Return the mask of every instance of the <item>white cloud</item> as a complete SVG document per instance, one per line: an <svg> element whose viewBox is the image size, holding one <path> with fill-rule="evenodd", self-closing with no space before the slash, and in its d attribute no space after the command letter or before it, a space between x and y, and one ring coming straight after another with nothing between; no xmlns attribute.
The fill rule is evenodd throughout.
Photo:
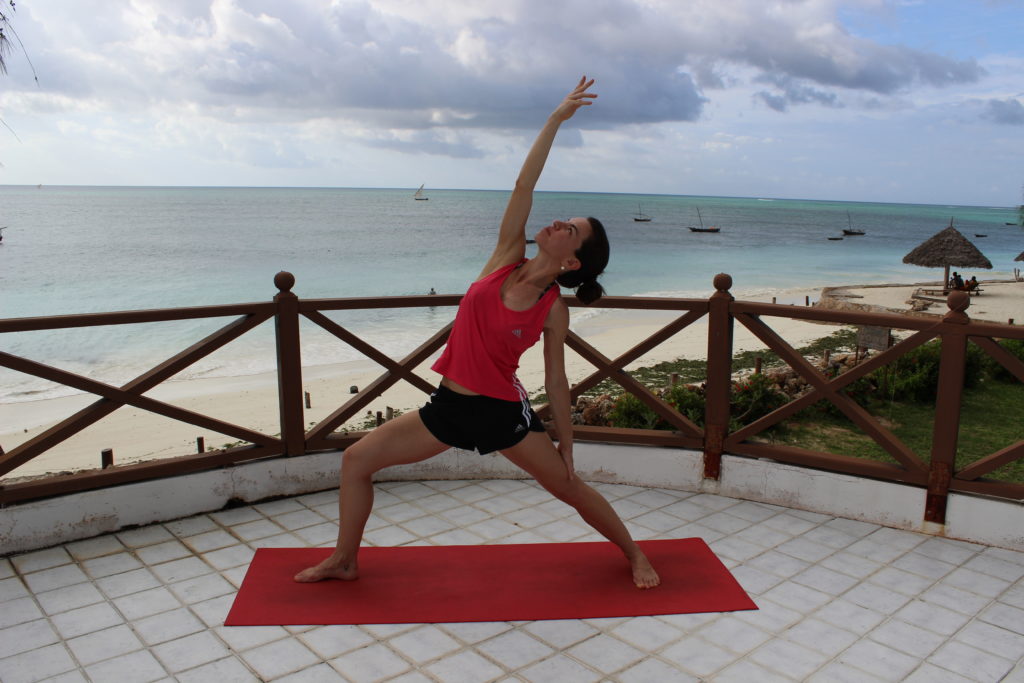
<svg viewBox="0 0 1024 683"><path fill-rule="evenodd" d="M49 88L73 94L92 91L116 101L139 99L140 104L190 100L230 117L229 103L243 102L303 117L341 109L389 109L409 112L408 125L433 126L429 110L446 107L477 113L476 123L486 127L531 126L576 73L588 68L601 77L602 88L620 98L588 119L591 125L690 120L699 116L704 101L689 72L720 86L713 74L730 64L754 68L763 79L776 83L789 103L836 99L823 88L842 88L890 94L923 82L937 85L976 81L982 71L976 64L853 38L837 23L832 2L761 1L636 3L628 0L552 3L547 0L479 1L468 11L424 12L441 4L392 2L282 3L217 0L187 4L138 0L97 5L84 17L96 31L82 26L81 5L64 3L36 10L47 17L33 29L34 48L46 53L39 68ZM796 89L814 96L793 97Z"/></svg>
<svg viewBox="0 0 1024 683"><path fill-rule="evenodd" d="M239 184L272 172L328 169L319 184L361 184L358 176L331 172L337 158L360 159L370 173L424 174L419 164L466 169L461 187L510 175L533 131L582 71L598 77L599 102L572 121L559 139L606 169L567 176L568 183L600 182L623 166L651 171L599 189L668 188L677 184L658 177L697 168L692 178L742 175L777 180L791 163L796 178L809 153L800 136L819 129L838 155L861 156L864 136L858 126L878 127L909 145L933 124L977 128L1015 122L1022 59L1018 51L959 57L875 38L844 23L844 10L855 9L863 16L895 16L904 8L887 0L482 0L469 3L420 0L135 0L122 2L51 0L19 5L17 24L41 79L37 87L14 56L0 98L0 114L18 130L44 137L45 127L100 131L105 145L132 146L136 157L177 150L163 177L152 170L154 182L172 182L197 170L181 165L186 158L200 165L224 162L243 170ZM743 166L710 170L701 153L720 158L729 157ZM0 144L8 174L23 165L5 161L24 154ZM59 159L49 166L34 159L30 168L58 173ZM770 156L789 146L796 150L783 161ZM315 176L294 173L289 182L304 183ZM804 196L797 184L784 195ZM590 150L596 140L610 149ZM970 4L979 13L990 5Z"/></svg>

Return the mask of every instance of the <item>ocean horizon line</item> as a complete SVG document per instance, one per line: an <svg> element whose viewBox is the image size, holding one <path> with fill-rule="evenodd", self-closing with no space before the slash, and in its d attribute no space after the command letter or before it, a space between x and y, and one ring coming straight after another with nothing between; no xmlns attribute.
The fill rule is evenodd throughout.
<svg viewBox="0 0 1024 683"><path fill-rule="evenodd" d="M680 198L699 198L733 200L803 202L842 204L868 204L892 206L909 206L963 208L1018 211L1019 205L996 206L987 204L934 203L907 201L887 201L864 199L853 199L732 195L669 193L614 192L589 190L553 189L537 189L534 194L572 194L602 196ZM54 189L162 190L269 190L358 191L415 191L418 186L381 186L377 187L296 185L176 185L52 184L0 184L0 188L21 189L43 188ZM459 192L510 193L511 188L475 188L427 187L427 192Z"/></svg>

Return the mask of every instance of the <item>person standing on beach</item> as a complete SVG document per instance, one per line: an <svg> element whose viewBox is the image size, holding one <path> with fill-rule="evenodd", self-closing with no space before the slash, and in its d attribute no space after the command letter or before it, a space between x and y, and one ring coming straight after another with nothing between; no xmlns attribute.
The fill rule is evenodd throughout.
<svg viewBox="0 0 1024 683"><path fill-rule="evenodd" d="M426 406L381 425L344 451L340 475L339 534L336 547L328 559L295 575L297 582L359 578L357 553L374 498L372 475L385 467L422 461L453 447L485 453L497 451L531 475L548 491L574 508L588 524L621 549L631 568L633 582L641 589L659 585L659 576L609 503L595 490L575 475L569 389L564 364L564 345L569 323L568 307L560 298L559 285L574 288L581 303L590 304L604 292L597 279L608 262L609 246L603 226L597 219L580 217L554 221L536 234L537 256L525 259L525 229L532 205L532 196L559 127L582 107L591 105L597 95L588 91L595 81L584 76L551 114L535 140L520 171L500 225L496 247L478 277L462 299L447 346L433 368L442 375L441 383ZM529 404L526 392L515 375L520 356L540 339L544 336L545 388L550 399L558 444L556 448Z"/></svg>

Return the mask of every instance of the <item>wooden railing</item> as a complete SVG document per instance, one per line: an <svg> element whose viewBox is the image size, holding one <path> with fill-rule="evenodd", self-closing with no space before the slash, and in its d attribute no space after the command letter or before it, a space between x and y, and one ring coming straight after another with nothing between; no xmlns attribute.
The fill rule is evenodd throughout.
<svg viewBox="0 0 1024 683"><path fill-rule="evenodd" d="M967 295L956 291L949 296L950 311L941 319L735 301L729 292L733 278L722 273L714 278L715 293L708 299L604 297L596 305L606 308L676 311L681 315L618 357L609 358L571 331L565 343L594 367L593 373L572 385L572 399L610 378L647 405L673 429L649 430L586 426L574 427L575 439L687 448L703 450L705 478L719 479L723 453L757 457L928 488L925 520L943 523L948 492L959 491L1024 500L1024 484L987 480L983 476L1006 464L1024 458L1024 439L957 471L955 467L967 344L974 343L1024 383L1024 364L996 341L1000 339L1024 339L1024 327L970 321L965 312L969 304ZM0 450L0 478L125 405L235 437L246 445L209 452L3 484L0 488L0 505L66 493L215 468L265 457L297 457L309 452L346 448L365 433L335 431L390 387L403 380L429 394L434 386L414 371L444 344L451 329L450 323L398 362L327 316L325 311L456 306L461 295L301 300L291 291L295 277L282 271L273 279L279 291L272 302L202 307L0 320L0 333L234 316L234 321L119 388L1 351L0 366L98 395L99 400L6 453ZM269 319L275 322L280 436L271 436L143 396L145 392ZM846 386L936 337L941 340L940 376L935 408L932 451L924 460L842 390ZM320 422L305 428L299 322L302 316L383 367L383 374ZM625 371L627 366L705 316L708 322L705 427L700 428ZM813 389L771 413L730 433L729 423L734 325L739 322L804 378ZM774 317L839 324L880 326L912 331L910 337L831 380L787 343L764 319ZM752 441L754 437L819 400L828 400L895 459L893 463ZM538 410L542 417L550 415L547 405ZM574 297L564 298L569 305L577 305Z"/></svg>

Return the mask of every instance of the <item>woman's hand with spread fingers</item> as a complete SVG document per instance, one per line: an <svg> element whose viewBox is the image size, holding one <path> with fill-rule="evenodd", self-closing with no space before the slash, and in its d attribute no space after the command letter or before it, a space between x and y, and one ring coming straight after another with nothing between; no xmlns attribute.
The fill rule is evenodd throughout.
<svg viewBox="0 0 1024 683"><path fill-rule="evenodd" d="M590 93L586 91L595 83L594 79L588 79L583 75L577 85L565 98L554 111L553 115L561 121L565 121L572 117L581 106L588 106L592 104L591 100L599 96L595 93Z"/></svg>

